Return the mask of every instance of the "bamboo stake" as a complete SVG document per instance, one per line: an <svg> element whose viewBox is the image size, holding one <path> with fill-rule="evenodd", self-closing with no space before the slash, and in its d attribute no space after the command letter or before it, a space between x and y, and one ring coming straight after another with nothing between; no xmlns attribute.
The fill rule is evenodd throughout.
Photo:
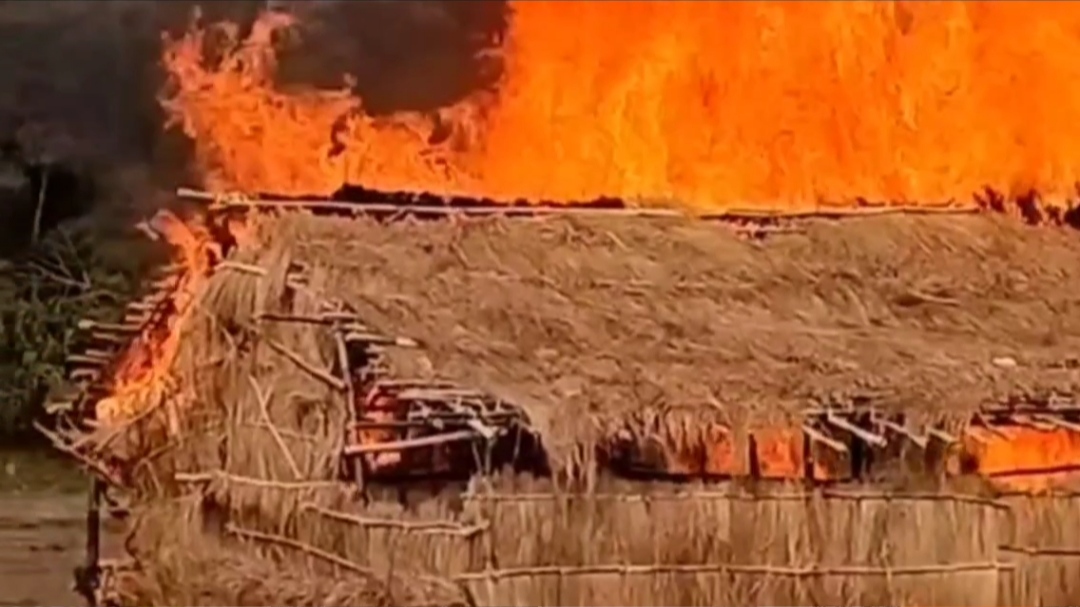
<svg viewBox="0 0 1080 607"><path fill-rule="evenodd" d="M102 366L108 364L111 359L107 356L102 356L94 354L70 354L65 359L66 364L77 365Z"/></svg>
<svg viewBox="0 0 1080 607"><path fill-rule="evenodd" d="M231 270L262 277L268 274L267 270L264 268L250 264L247 264L230 260L224 260L215 265L216 269L221 270Z"/></svg>
<svg viewBox="0 0 1080 607"><path fill-rule="evenodd" d="M881 436L865 430L853 424L847 420L830 412L826 413L825 421L830 424L847 431L867 443L874 446L883 447L887 445L887 440Z"/></svg>
<svg viewBox="0 0 1080 607"><path fill-rule="evenodd" d="M261 416L275 442L285 458L296 480L301 480L303 475L292 453L274 424L269 414L269 403L270 395L264 391L253 376L249 374L248 379L253 390L260 409Z"/></svg>
<svg viewBox="0 0 1080 607"><path fill-rule="evenodd" d="M82 367L74 369L68 374L68 378L73 381L85 380L89 382L96 382L100 377L100 371L95 368Z"/></svg>
<svg viewBox="0 0 1080 607"><path fill-rule="evenodd" d="M883 418L875 418L875 423L891 431L904 436L914 444L923 449L927 448L929 441L928 437L915 434L913 431L890 420Z"/></svg>
<svg viewBox="0 0 1080 607"><path fill-rule="evenodd" d="M268 338L265 341L272 349L286 358L308 373L322 381L337 391L344 391L346 387L341 379L305 360L298 354L275 340Z"/></svg>
<svg viewBox="0 0 1080 607"><path fill-rule="evenodd" d="M206 483L218 479L240 484L266 488L271 488L289 490L305 490L340 487L340 483L336 481L319 481L315 480L303 481L280 481L251 477L229 473L221 470L206 472L179 472L174 474L174 480L183 483Z"/></svg>
<svg viewBox="0 0 1080 607"><path fill-rule="evenodd" d="M429 388L418 387L403 389L395 394L396 398L403 400L411 400L440 402L457 399L482 400L488 397L483 393L478 391L466 389L442 388Z"/></svg>
<svg viewBox="0 0 1080 607"><path fill-rule="evenodd" d="M142 328L129 324L122 324L102 322L88 319L81 319L77 325L78 329L85 331L97 330L115 333L123 333L127 334L134 333L138 333Z"/></svg>
<svg viewBox="0 0 1080 607"><path fill-rule="evenodd" d="M344 439L345 444L349 445L353 438L357 421L357 401L354 382L352 381L351 364L349 359L347 346L339 326L335 326L333 333L339 364L345 388L345 403L347 418L349 423L346 427ZM354 479L361 491L363 491L365 482L364 475L364 462L352 462L352 471Z"/></svg>
<svg viewBox="0 0 1080 607"><path fill-rule="evenodd" d="M373 345L415 349L421 347L421 344L416 340L404 337L395 337L385 336L369 333L347 332L342 336L346 342L357 343L365 343Z"/></svg>
<svg viewBox="0 0 1080 607"><path fill-rule="evenodd" d="M804 424L802 430L812 441L820 443L837 452L842 453L848 453L849 449L845 444L829 437L812 427Z"/></svg>
<svg viewBox="0 0 1080 607"><path fill-rule="evenodd" d="M350 445L346 446L343 452L346 456L399 451L432 446L436 446L453 442L478 439L482 437L475 430L461 430L458 431L395 441Z"/></svg>

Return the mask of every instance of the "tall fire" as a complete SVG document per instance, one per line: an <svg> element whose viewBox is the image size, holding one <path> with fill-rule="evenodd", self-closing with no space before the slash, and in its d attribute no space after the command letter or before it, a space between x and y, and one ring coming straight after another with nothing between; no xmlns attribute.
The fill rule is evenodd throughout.
<svg viewBox="0 0 1080 607"><path fill-rule="evenodd" d="M504 71L495 91L479 91L436 114L404 113L374 117L344 84L340 90L281 88L276 83L278 33L293 27L296 18L276 11L261 16L244 39L231 23L198 28L165 43L163 63L171 79L161 98L171 122L192 140L203 185L212 193L326 198L345 186L559 206L612 197L632 207L669 207L709 215L761 210L779 215L867 206L977 210L987 191L1011 200L1034 199L1044 208L1070 209L1080 175L1080 126L1070 114L1080 101L1080 7L1072 3L939 2L521 2L510 2L511 17L501 49ZM1072 409L1054 408L980 416L960 431L918 431L892 419L864 418L858 424L820 412L800 428L760 428L747 448L723 428L710 427L704 448L667 445L661 466L667 473L700 477L753 475L777 478L843 479L863 449L831 439L822 428L838 429L871 451L882 448L887 431L924 448L935 439L948 443L948 468L957 472L971 468L1010 486L1034 489L1050 486L1080 466L1080 426ZM207 227L161 215L151 228L177 246L185 272L170 291L168 319L142 334L114 371L110 397L99 402L98 416L115 422L141 415L132 393L160 388L167 379L190 307L224 254ZM361 441L389 440L394 417L372 410L379 429L356 432ZM229 215L231 240L245 235L248 228ZM368 403L395 400L372 392ZM955 307L950 299L924 299Z"/></svg>
<svg viewBox="0 0 1080 607"><path fill-rule="evenodd" d="M246 40L233 37L232 52L222 64L208 67L203 56L207 32L200 29L168 44L164 62L176 85L165 101L171 116L195 142L208 183L216 188L290 195L327 195L347 182L381 190L432 191L498 199L565 202L613 196L640 205L681 205L704 213L736 208L787 210L856 203L965 204L988 188L1013 198L1037 193L1044 204L1065 206L1074 195L1080 169L1080 128L1072 114L1080 99L1080 67L1073 59L1080 50L1080 7L1070 3L934 2L521 2L510 2L511 19L502 49L505 71L495 95L477 93L434 118L408 113L375 120L364 113L364 102L346 90L291 92L276 91L273 32L290 24L283 14L263 17ZM455 136L431 144L432 134L448 121Z"/></svg>

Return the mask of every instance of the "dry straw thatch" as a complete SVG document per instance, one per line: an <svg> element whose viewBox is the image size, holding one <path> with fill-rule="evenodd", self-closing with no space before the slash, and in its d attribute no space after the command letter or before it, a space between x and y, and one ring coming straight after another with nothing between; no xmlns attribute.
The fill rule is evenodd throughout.
<svg viewBox="0 0 1080 607"><path fill-rule="evenodd" d="M1028 229L989 217L889 217L834 223L814 219L763 243L738 238L713 225L670 218L659 220L565 218L386 223L296 215L256 220L254 246L239 249L210 278L185 324L176 360L133 424L87 437L81 444L124 471L139 522L131 543L140 567L116 578L125 601L146 604L446 604L455 600L483 604L781 604L860 603L980 605L1007 603L1061 572L1039 555L998 550L999 545L1047 546L1045 531L1014 532L999 503L946 496L829 496L816 492L771 497L729 488L708 495L652 500L615 490L620 497L557 497L550 486L535 500L516 487L480 491L457 507L438 499L411 513L363 505L355 486L339 482L351 404L339 380L342 360L332 332L318 325L268 319L315 315L345 301L373 330L418 340L422 349L385 349L384 373L400 378L447 379L488 392L526 409L555 462L567 470L587 465L591 448L632 419L675 408L673 419L721 420L737 430L796 416L805 405L871 394L877 405L933 419L960 419L984 402L1037 392L1071 393L1078 372L1067 363L1077 340L1068 309L1080 271L1070 260L1080 245L1064 231ZM1076 597L1080 589L1061 577L1061 596ZM1010 357L1017 365L997 366L994 357Z"/></svg>
<svg viewBox="0 0 1080 607"><path fill-rule="evenodd" d="M530 221L396 222L292 216L263 225L268 249L255 254L259 264L286 259L308 263L312 278L330 286L330 294L348 301L371 326L422 340L423 356L408 352L390 359L393 371L407 377L441 376L492 393L526 408L553 452L594 440L632 412L661 407L695 407L694 416L722 414L737 427L750 420L767 423L816 401L869 393L879 405L930 415L964 417L979 404L1033 392L1071 393L1079 375L1066 364L1076 347L1069 285L1080 283L1080 272L1072 261L1080 246L1072 234L1050 229L1037 231L994 217L885 217L837 222L809 221L797 233L779 235L759 244L734 236L711 224L678 219L662 220L563 218ZM1000 356L1019 361L1019 368L1001 368L991 363Z"/></svg>

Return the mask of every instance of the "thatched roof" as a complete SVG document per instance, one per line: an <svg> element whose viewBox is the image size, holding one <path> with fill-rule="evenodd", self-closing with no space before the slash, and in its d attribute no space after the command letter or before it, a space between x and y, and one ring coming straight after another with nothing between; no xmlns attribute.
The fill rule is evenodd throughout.
<svg viewBox="0 0 1080 607"><path fill-rule="evenodd" d="M1080 318L1072 313L1080 284L1080 241L1073 232L1052 228L1030 228L1004 218L895 216L842 221L812 220L762 241L746 240L720 225L681 219L571 218L382 222L296 215L261 220L259 232L267 248L242 254L257 264L301 262L329 295L348 302L368 324L384 332L419 339L425 349L390 357L394 374L401 377L441 377L490 392L526 408L550 446L595 439L607 421L660 405L692 407L710 415L769 417L794 411L822 400L869 395L883 407L963 416L982 403L1037 392L1071 393L1079 378L1071 363L1080 344Z"/></svg>

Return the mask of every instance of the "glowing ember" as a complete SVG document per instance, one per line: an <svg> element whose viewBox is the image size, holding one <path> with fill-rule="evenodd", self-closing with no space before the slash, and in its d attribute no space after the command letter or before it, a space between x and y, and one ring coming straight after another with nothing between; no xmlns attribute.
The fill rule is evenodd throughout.
<svg viewBox="0 0 1080 607"><path fill-rule="evenodd" d="M521 2L511 2L512 16L504 47L506 71L495 99L478 95L446 110L462 136L431 146L432 121L411 113L379 121L364 115L362 101L343 91L279 92L271 84L276 65L270 33L291 21L282 15L264 16L247 41L214 71L203 64L203 30L169 43L164 61L176 84L166 106L196 144L200 163L213 187L325 196L346 182L381 189L450 192L498 198L567 201L613 196L645 203L677 200L702 210L736 207L808 208L822 202L968 201L985 187L1017 197L1037 190L1048 202L1060 204L1074 194L1080 168L1080 125L1073 118L1073 106L1080 104L1080 6L1072 3L932 2Z"/></svg>

